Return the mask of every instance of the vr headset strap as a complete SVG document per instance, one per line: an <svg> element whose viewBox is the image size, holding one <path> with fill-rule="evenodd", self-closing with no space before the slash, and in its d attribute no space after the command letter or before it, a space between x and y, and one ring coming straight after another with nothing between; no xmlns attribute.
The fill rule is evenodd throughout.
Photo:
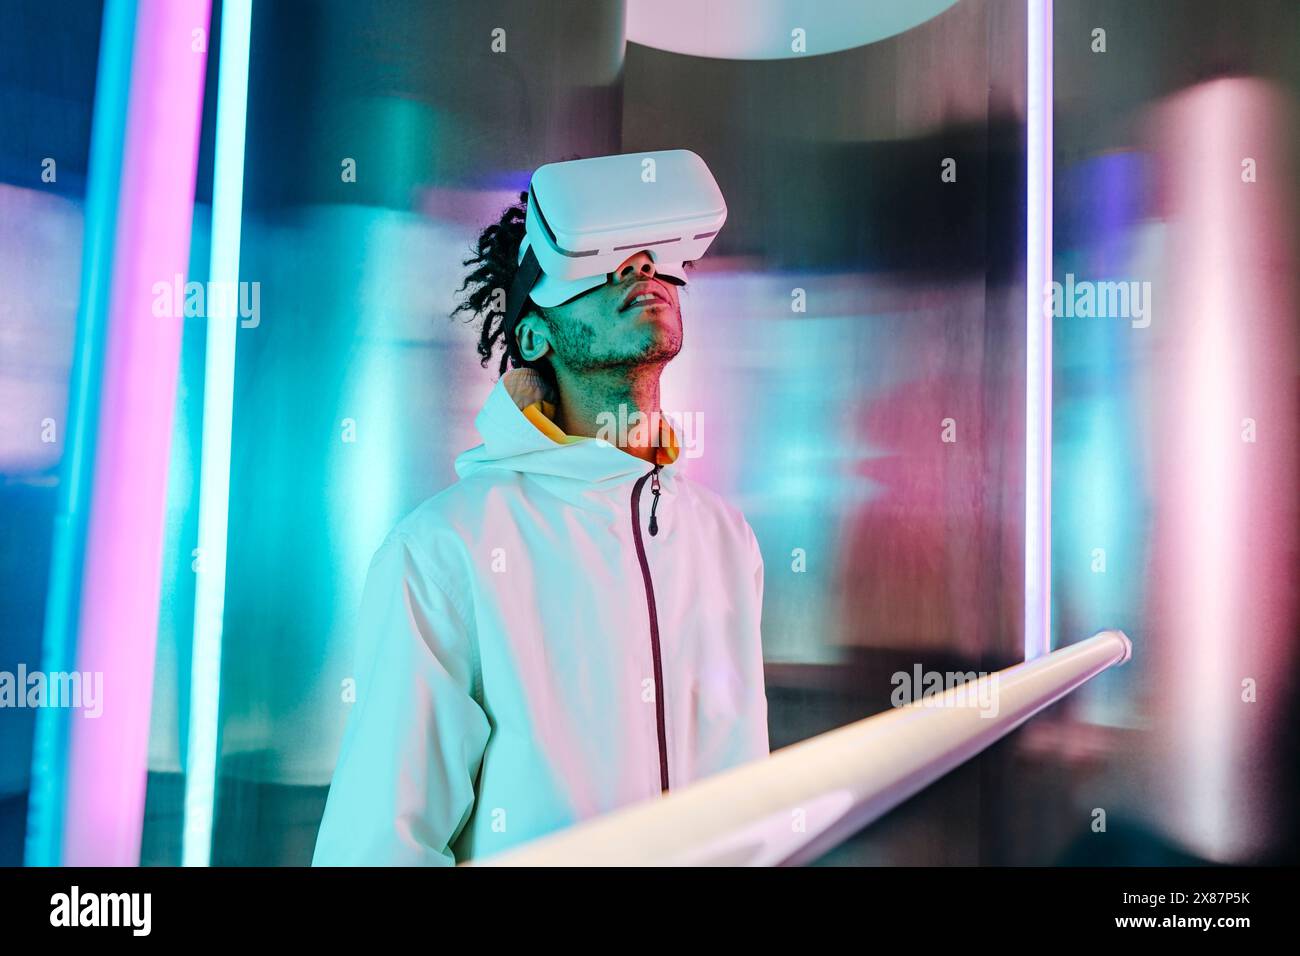
<svg viewBox="0 0 1300 956"><path fill-rule="evenodd" d="M526 364L519 351L515 335L517 325L525 309L529 294L541 276L542 269L533 249L530 245L518 267L507 295L507 304L503 327L507 351L513 366L523 368Z"/></svg>

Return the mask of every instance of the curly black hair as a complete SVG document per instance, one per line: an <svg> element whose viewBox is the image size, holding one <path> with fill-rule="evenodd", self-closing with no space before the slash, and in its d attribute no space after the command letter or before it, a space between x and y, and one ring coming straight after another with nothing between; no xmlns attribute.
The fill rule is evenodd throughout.
<svg viewBox="0 0 1300 956"><path fill-rule="evenodd" d="M473 267L457 291L463 293L451 314L453 318L461 313L468 313L467 323L482 321L477 345L482 367L487 368L498 346L502 348L498 372L502 376L510 366L510 350L506 348L504 322L505 301L516 272L519 250L525 235L526 207L528 192L519 193L519 202L506 208L496 223L488 225L479 236L476 245L470 247L471 256L463 261L462 265ZM529 299L520 318L539 310Z"/></svg>
<svg viewBox="0 0 1300 956"><path fill-rule="evenodd" d="M497 375L504 375L511 365L511 352L505 340L505 303L518 266L519 250L525 236L528 191L521 191L518 202L507 207L497 222L487 226L470 248L471 256L462 261L462 265L473 267L460 286L458 303L449 315L453 318L467 312L466 324L481 322L477 346L481 366L487 368L499 346L502 350ZM548 361L542 360L536 363L524 362L526 366L535 368L553 388L554 374ZM528 298L519 319L530 314L545 314ZM685 262L685 268L694 269L694 262Z"/></svg>

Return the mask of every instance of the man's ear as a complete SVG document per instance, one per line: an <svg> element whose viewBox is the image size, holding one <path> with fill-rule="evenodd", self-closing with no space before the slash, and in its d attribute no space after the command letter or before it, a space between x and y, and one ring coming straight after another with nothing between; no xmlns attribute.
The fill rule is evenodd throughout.
<svg viewBox="0 0 1300 956"><path fill-rule="evenodd" d="M520 353L527 362L534 362L544 357L551 351L550 332L543 318L534 311L521 319L516 326L516 337Z"/></svg>

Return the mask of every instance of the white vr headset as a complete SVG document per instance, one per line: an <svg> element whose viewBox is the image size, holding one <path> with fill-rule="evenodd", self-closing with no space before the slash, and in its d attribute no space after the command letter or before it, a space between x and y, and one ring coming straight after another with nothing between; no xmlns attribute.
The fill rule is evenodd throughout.
<svg viewBox="0 0 1300 956"><path fill-rule="evenodd" d="M510 356L516 366L524 364L517 351L514 331L529 299L542 308L560 305L604 284L624 261L642 250L652 258L657 275L676 284L686 284L684 263L701 258L726 220L726 205L718 185L704 161L691 150L677 149L591 158L543 165L534 172L529 188L524 237L519 250L518 269L507 297L504 331Z"/></svg>

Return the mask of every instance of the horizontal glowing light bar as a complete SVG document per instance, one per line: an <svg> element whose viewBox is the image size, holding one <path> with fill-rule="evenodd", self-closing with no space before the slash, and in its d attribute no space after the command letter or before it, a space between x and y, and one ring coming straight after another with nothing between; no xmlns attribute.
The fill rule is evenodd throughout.
<svg viewBox="0 0 1300 956"><path fill-rule="evenodd" d="M709 778L681 790L586 823L483 861L485 865L679 866L720 865L763 866L809 862L978 753L1103 670L1130 658L1131 641L1120 631L1105 631L1081 642L944 692L943 707L927 700L889 711L777 751L770 757ZM971 700L996 703L996 712L973 705Z"/></svg>

